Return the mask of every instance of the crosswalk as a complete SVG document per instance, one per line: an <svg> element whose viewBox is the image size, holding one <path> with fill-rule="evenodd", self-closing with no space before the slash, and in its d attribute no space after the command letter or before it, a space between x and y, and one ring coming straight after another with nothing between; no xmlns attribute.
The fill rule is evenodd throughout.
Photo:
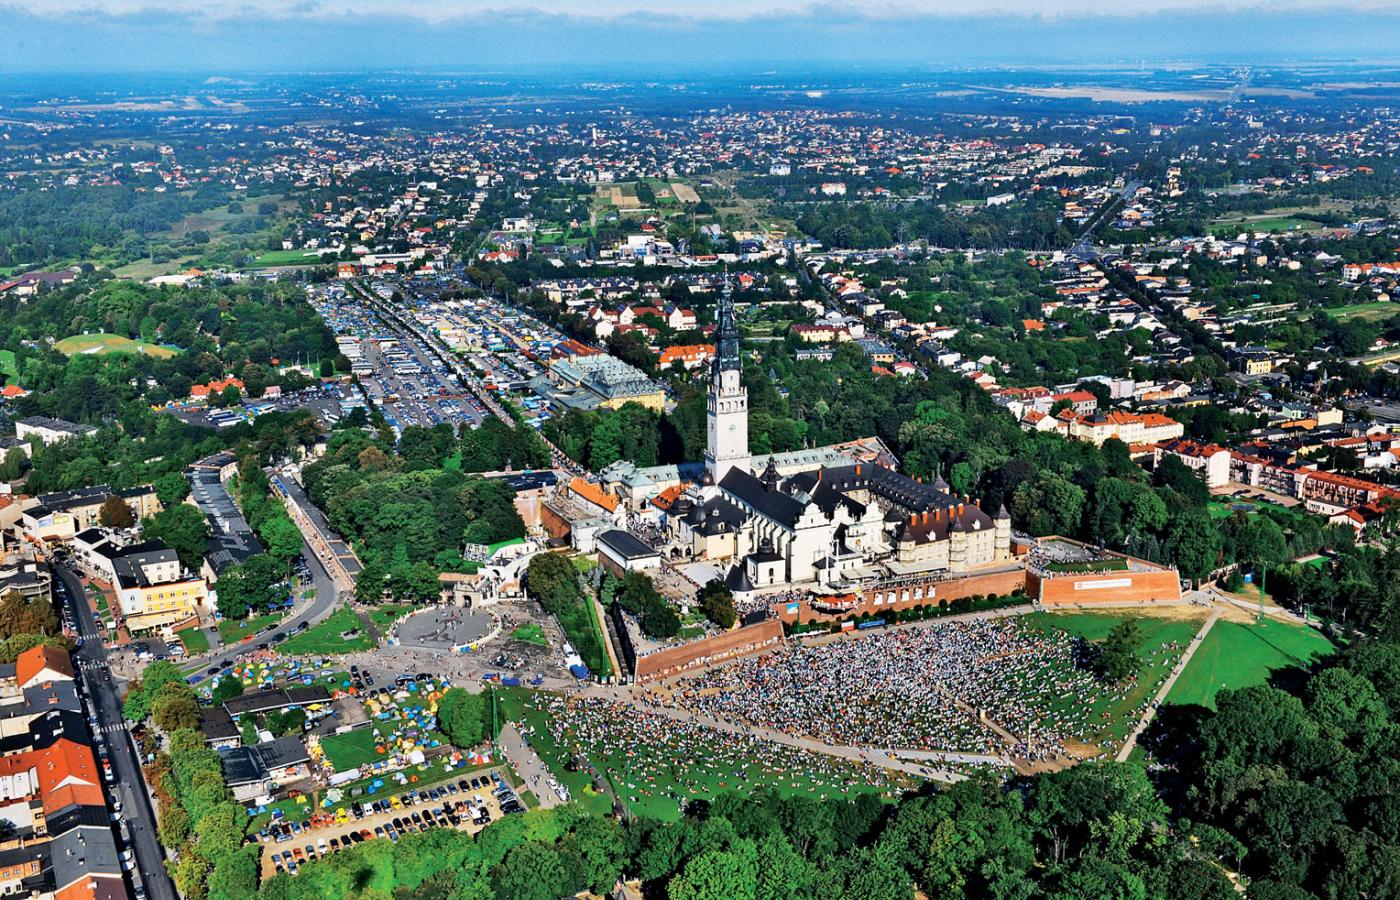
<svg viewBox="0 0 1400 900"><path fill-rule="evenodd" d="M125 723L118 723L104 724L95 730L101 734L115 734L127 731Z"/></svg>

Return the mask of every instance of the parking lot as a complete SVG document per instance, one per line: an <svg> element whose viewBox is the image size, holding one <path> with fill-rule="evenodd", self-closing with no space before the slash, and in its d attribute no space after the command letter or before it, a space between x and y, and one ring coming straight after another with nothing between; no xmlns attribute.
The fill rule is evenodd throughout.
<svg viewBox="0 0 1400 900"><path fill-rule="evenodd" d="M358 342L359 381L370 401L377 406L396 435L409 426L431 427L441 423L451 424L454 428L473 427L488 415L478 400L465 391L438 358L413 335L396 323L384 319L347 293L342 285L326 285L318 291L315 298L318 311L338 336L355 338Z"/></svg>
<svg viewBox="0 0 1400 900"><path fill-rule="evenodd" d="M370 839L385 838L395 842L403 835L434 827L450 827L475 833L502 816L522 812L526 809L515 791L506 781L500 768L478 772L425 789L385 798L362 797L346 808L342 821L319 827L296 825L278 826L274 823L257 835L263 847L262 864L264 880L281 871L295 872L308 860L333 853L347 846Z"/></svg>

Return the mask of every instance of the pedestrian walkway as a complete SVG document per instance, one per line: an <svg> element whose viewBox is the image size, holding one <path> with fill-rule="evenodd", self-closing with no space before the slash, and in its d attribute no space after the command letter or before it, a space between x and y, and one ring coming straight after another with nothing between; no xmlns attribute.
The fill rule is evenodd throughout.
<svg viewBox="0 0 1400 900"><path fill-rule="evenodd" d="M1166 697L1215 623L1221 616L1221 611L1215 610L1209 616L1195 636L1170 674L1167 678L1116 756L1117 761L1126 761L1131 754L1139 738L1154 718L1159 707Z"/></svg>
<svg viewBox="0 0 1400 900"><path fill-rule="evenodd" d="M542 808L551 808L564 802L549 785L548 781L552 776L547 767L533 749L527 746L523 737L513 722L507 722L502 728L498 736L497 745L507 760L524 782L524 786L530 789L538 800Z"/></svg>

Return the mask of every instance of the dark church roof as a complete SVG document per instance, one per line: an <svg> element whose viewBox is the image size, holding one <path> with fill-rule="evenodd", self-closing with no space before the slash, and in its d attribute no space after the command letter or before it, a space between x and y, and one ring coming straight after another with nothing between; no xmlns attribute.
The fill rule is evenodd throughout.
<svg viewBox="0 0 1400 900"><path fill-rule="evenodd" d="M841 494L859 490L866 490L888 502L912 513L920 513L953 506L957 501L955 497L934 485L919 482L888 467L873 463L859 463L848 466L829 467L813 472L800 473L789 480L791 488L813 494L820 487L824 490L832 490Z"/></svg>
<svg viewBox="0 0 1400 900"><path fill-rule="evenodd" d="M715 497L698 506L691 506L685 517L686 523L693 529L707 536L736 532L741 528L747 517L744 511L722 497Z"/></svg>
<svg viewBox="0 0 1400 900"><path fill-rule="evenodd" d="M794 527L806 507L802 502L776 489L770 490L759 479L743 468L735 466L726 473L720 483L720 487L764 516L789 528Z"/></svg>

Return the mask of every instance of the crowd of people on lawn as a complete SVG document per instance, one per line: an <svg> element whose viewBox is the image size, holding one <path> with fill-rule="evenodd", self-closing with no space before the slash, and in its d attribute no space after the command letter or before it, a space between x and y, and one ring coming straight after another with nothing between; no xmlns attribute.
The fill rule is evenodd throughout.
<svg viewBox="0 0 1400 900"><path fill-rule="evenodd" d="M1136 686L1135 677L1109 684L1091 665L1092 647L1054 627L1043 629L1011 618L936 623L919 627L885 630L814 645L790 642L770 652L678 680L664 701L719 720L816 738L835 745L1002 755L1033 761L1057 759L1070 741L1094 741ZM1147 655L1180 652L1169 644L1148 651Z"/></svg>
<svg viewBox="0 0 1400 900"><path fill-rule="evenodd" d="M905 786L895 781L895 774L867 762L851 760L786 745L749 734L739 734L637 708L629 704L604 698L536 693L529 701L544 711L551 741L570 758L589 758L609 780L623 802L634 803L645 797L662 797L680 804L689 799L731 791L749 792L766 784L820 799L844 794L851 785L868 785L893 798ZM527 725L521 725L528 737L535 732Z"/></svg>

